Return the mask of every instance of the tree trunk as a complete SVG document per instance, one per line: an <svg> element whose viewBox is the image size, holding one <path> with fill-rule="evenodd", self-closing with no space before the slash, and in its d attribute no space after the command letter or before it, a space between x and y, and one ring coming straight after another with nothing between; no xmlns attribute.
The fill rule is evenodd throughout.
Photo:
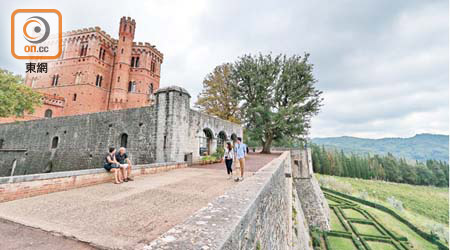
<svg viewBox="0 0 450 250"><path fill-rule="evenodd" d="M263 154L270 154L271 152L271 148L272 138L265 138L265 141L262 141L262 144L263 148L261 152Z"/></svg>

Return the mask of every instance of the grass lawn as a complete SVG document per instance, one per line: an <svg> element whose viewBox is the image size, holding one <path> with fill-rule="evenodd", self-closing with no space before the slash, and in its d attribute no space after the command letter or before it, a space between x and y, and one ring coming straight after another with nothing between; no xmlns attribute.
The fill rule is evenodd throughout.
<svg viewBox="0 0 450 250"><path fill-rule="evenodd" d="M344 232L346 231L344 227L339 220L337 216L333 210L331 210L331 229L335 231L340 231Z"/></svg>
<svg viewBox="0 0 450 250"><path fill-rule="evenodd" d="M367 241L368 244L372 250L397 250L397 248L393 245L389 243L381 242L371 241Z"/></svg>
<svg viewBox="0 0 450 250"><path fill-rule="evenodd" d="M352 239L348 238L331 236L328 236L328 240L333 249L341 250L357 250L356 246L353 243Z"/></svg>
<svg viewBox="0 0 450 250"><path fill-rule="evenodd" d="M372 235L377 236L384 235L373 225L368 224L352 223L356 228L360 234Z"/></svg>
<svg viewBox="0 0 450 250"><path fill-rule="evenodd" d="M344 212L347 218L351 218L366 219L366 217L358 211L350 208L348 209L343 209Z"/></svg>
<svg viewBox="0 0 450 250"><path fill-rule="evenodd" d="M378 203L393 208L386 202L387 198L393 196L398 200L402 202L405 210L424 216L434 221L445 224L448 228L449 216L449 188L441 188L429 186L420 186L387 182L381 181L331 176L315 174L321 184L326 184L331 188L341 192L351 192L351 195L357 196L366 191L368 195L368 199ZM410 219L414 219L414 214Z"/></svg>

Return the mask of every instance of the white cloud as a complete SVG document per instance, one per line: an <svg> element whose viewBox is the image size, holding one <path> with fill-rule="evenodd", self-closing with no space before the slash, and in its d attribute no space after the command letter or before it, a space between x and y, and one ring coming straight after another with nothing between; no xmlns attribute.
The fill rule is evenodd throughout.
<svg viewBox="0 0 450 250"><path fill-rule="evenodd" d="M351 1L347 0L335 2L305 1L239 1L235 0L223 1L162 1L91 1L81 0L73 2L51 0L35 1L2 1L0 8L0 33L9 34L9 18L13 10L20 8L57 8L62 12L64 30L70 30L86 27L99 26L115 37L121 16L130 16L137 21L136 40L153 43L166 55L162 67L162 86L177 84L189 90L194 100L201 89L204 76L219 64L233 61L245 53L271 52L276 53L296 54L311 53L311 62L315 64L315 74L318 80L318 87L324 91L325 103L322 111L313 121L312 136L331 136L348 135L374 137L393 136L410 136L419 132L448 133L449 47L448 1ZM0 66L21 73L24 68L24 62L13 59L10 53L10 43L8 34L0 37Z"/></svg>

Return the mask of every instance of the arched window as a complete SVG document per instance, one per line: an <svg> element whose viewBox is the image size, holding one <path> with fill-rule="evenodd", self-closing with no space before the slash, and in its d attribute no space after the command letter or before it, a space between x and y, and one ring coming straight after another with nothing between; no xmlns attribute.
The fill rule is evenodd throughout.
<svg viewBox="0 0 450 250"><path fill-rule="evenodd" d="M53 149L58 147L59 138L56 136L55 137L54 136L52 140L52 144L51 148Z"/></svg>
<svg viewBox="0 0 450 250"><path fill-rule="evenodd" d="M73 101L76 101L77 100L77 96L76 92L73 96Z"/></svg>
<svg viewBox="0 0 450 250"><path fill-rule="evenodd" d="M82 42L80 48L81 46L80 53L80 57L82 57L87 55L88 46L87 42Z"/></svg>
<svg viewBox="0 0 450 250"><path fill-rule="evenodd" d="M51 109L47 109L45 112L45 118L51 118L52 116L52 110Z"/></svg>
<svg viewBox="0 0 450 250"><path fill-rule="evenodd" d="M128 90L130 92L136 92L136 83L134 81L130 81L129 83Z"/></svg>
<svg viewBox="0 0 450 250"><path fill-rule="evenodd" d="M222 132L219 132L217 139L217 147L219 148L223 148L226 140L227 138L227 136L225 132L224 131L220 131Z"/></svg>
<svg viewBox="0 0 450 250"><path fill-rule="evenodd" d="M211 146L213 139L213 133L210 128L206 128L204 129L203 130L204 135L200 137L200 143L199 154L202 155L209 155L212 153L211 150L212 149Z"/></svg>
<svg viewBox="0 0 450 250"><path fill-rule="evenodd" d="M121 139L120 146L121 147L127 148L128 135L125 133L124 132L121 136L120 141Z"/></svg>

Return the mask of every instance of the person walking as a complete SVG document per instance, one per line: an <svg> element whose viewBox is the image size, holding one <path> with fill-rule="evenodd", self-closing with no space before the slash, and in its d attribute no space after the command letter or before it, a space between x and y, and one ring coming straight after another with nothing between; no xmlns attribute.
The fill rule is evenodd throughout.
<svg viewBox="0 0 450 250"><path fill-rule="evenodd" d="M228 179L231 179L233 175L232 171L233 157L233 148L230 142L227 142L226 148L225 149L224 158L227 171L228 177Z"/></svg>
<svg viewBox="0 0 450 250"><path fill-rule="evenodd" d="M238 137L237 140L237 142L234 150L235 154L235 157L239 163L240 167L240 178L239 176L234 180L237 181L242 181L244 178L245 161L246 149L246 145L242 143L242 138Z"/></svg>

